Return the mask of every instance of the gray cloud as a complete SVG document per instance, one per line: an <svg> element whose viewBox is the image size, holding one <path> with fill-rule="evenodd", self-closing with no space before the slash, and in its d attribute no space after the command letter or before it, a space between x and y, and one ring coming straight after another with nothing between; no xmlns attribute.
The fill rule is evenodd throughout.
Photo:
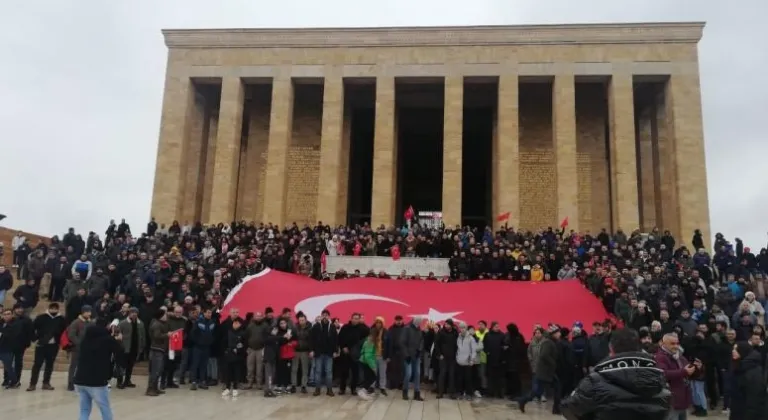
<svg viewBox="0 0 768 420"><path fill-rule="evenodd" d="M9 215L5 225L43 234L61 233L68 227L103 232L109 219L125 217L136 227L143 227L149 214L166 52L160 32L160 28L347 26L456 25L701 20L708 22L700 51L712 231L741 237L755 249L765 245L768 225L764 220L768 203L768 145L763 128L768 108L768 89L762 72L768 67L768 29L762 20L768 13L768 2L747 0L727 4L711 0L585 1L530 1L478 0L470 2L441 0L371 2L341 0L279 2L182 0L117 2L96 0L65 1L31 0L4 4L0 20L0 128L0 147L6 176L0 186L0 212Z"/></svg>

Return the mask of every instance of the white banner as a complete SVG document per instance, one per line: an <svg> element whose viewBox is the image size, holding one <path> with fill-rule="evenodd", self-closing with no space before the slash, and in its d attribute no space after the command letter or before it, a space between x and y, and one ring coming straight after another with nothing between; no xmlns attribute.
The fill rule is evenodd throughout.
<svg viewBox="0 0 768 420"><path fill-rule="evenodd" d="M363 276L372 269L377 274L383 270L388 274L394 276L398 275L404 270L408 276L418 274L424 278L431 272L438 277L444 277L450 275L448 263L448 259L444 258L410 258L402 257L396 261L389 257L349 256L326 256L326 271L331 274L341 269L345 269L349 274L358 269Z"/></svg>

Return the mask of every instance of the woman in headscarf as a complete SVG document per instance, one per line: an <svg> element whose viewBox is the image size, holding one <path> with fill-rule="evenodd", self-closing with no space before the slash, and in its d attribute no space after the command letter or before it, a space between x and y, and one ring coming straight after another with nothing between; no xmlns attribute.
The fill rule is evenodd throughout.
<svg viewBox="0 0 768 420"><path fill-rule="evenodd" d="M766 418L766 389L764 381L763 370L759 353L747 342L738 342L732 351L734 381L732 389L729 420L757 420Z"/></svg>

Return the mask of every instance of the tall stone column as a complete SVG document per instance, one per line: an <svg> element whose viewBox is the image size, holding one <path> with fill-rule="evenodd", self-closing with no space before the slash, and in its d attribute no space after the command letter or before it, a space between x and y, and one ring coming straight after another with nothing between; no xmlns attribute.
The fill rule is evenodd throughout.
<svg viewBox="0 0 768 420"><path fill-rule="evenodd" d="M568 217L568 228L579 232L579 223L580 215L579 210L576 120L575 87L575 79L573 74L559 74L555 76L553 87L553 108L552 117L554 146L556 161L558 224Z"/></svg>
<svg viewBox="0 0 768 420"><path fill-rule="evenodd" d="M155 217L157 222L169 225L179 217L183 203L186 176L184 159L186 154L192 116L194 112L194 85L188 77L171 75L170 70L166 77L164 93L156 168L151 209L151 216Z"/></svg>
<svg viewBox="0 0 768 420"><path fill-rule="evenodd" d="M213 168L213 185L210 204L209 223L229 223L234 219L237 199L237 186L239 175L244 92L244 86L239 77L225 77L222 81L222 89Z"/></svg>
<svg viewBox="0 0 768 420"><path fill-rule="evenodd" d="M655 189L656 185L657 171L654 162L653 121L655 115L652 107L647 107L639 116L636 126L639 155L639 161L640 165L638 169L639 189L640 228L645 232L650 232L657 224L656 216L658 203L656 199L657 194Z"/></svg>
<svg viewBox="0 0 768 420"><path fill-rule="evenodd" d="M657 178L658 182L657 192L660 204L657 214L657 223L659 227L670 232L678 242L683 242L680 229L680 212L677 195L677 165L674 149L673 138L670 134L670 127L672 123L671 112L667 112L666 100L667 94L666 89L656 99L655 117L652 121L652 132L656 149L654 153L655 165L658 170Z"/></svg>
<svg viewBox="0 0 768 420"><path fill-rule="evenodd" d="M265 223L273 223L281 226L285 226L286 202L287 157L292 133L294 87L290 77L278 77L273 81L272 98L267 156L267 162L263 211Z"/></svg>
<svg viewBox="0 0 768 420"><path fill-rule="evenodd" d="M492 176L493 198L493 215L494 224L497 229L506 223L513 227L518 228L520 223L520 186L519 165L520 161L519 144L520 140L519 131L519 83L517 74L507 74L499 76L497 115L496 128L492 146L493 152L493 172ZM498 222L497 217L501 214L510 212L509 220L505 222Z"/></svg>
<svg viewBox="0 0 768 420"><path fill-rule="evenodd" d="M374 132L373 171L371 218L372 226L377 227L382 224L388 226L395 225L395 214L397 167L396 163L397 153L397 142L395 128L395 79L391 76L378 76L376 83L375 123Z"/></svg>
<svg viewBox="0 0 768 420"><path fill-rule="evenodd" d="M668 128L673 145L676 164L676 187L677 203L669 203L679 208L679 233L678 242L687 245L691 245L690 241L695 229L700 229L703 236L705 246L711 250L711 240L705 155L699 77L698 73L690 74L671 75L667 84L665 94Z"/></svg>
<svg viewBox="0 0 768 420"><path fill-rule="evenodd" d="M638 186L635 135L633 84L632 73L614 73L611 79L608 94L610 129L610 173L612 193L612 208L613 230L622 229L627 235L639 227Z"/></svg>
<svg viewBox="0 0 768 420"><path fill-rule="evenodd" d="M446 226L461 225L462 217L462 174L463 116L463 104L464 84L462 76L445 78L444 108L443 170L442 197L442 209L443 221Z"/></svg>
<svg viewBox="0 0 768 420"><path fill-rule="evenodd" d="M331 76L325 78L324 84L321 139L317 217L317 219L328 225L335 226L345 221L337 218L340 214L339 208L341 204L340 195L342 161L345 157L342 153L342 136L344 112L344 88L342 76Z"/></svg>

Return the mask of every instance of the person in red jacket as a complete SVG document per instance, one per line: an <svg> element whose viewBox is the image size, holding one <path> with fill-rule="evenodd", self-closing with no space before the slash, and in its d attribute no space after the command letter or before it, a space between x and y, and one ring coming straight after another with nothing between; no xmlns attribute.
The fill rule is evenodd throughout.
<svg viewBox="0 0 768 420"><path fill-rule="evenodd" d="M289 327L286 319L280 319L278 326L277 336L280 337L280 349L276 369L275 391L279 393L287 392L291 384L291 364L295 354L295 349L298 343L292 331Z"/></svg>

